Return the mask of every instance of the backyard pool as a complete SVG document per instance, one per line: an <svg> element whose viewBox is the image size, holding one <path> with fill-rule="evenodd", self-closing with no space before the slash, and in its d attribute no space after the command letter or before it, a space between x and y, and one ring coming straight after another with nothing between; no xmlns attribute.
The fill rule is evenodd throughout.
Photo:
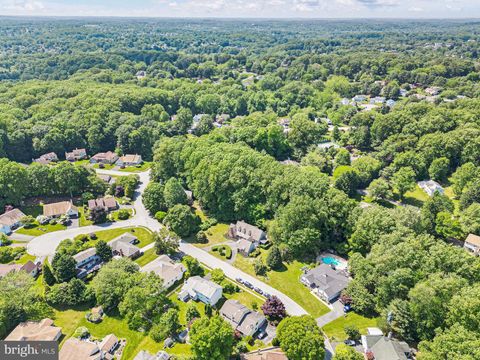
<svg viewBox="0 0 480 360"><path fill-rule="evenodd" d="M333 264L335 266L339 266L341 264L340 261L333 257L323 257L322 260L322 262L328 265L332 265Z"/></svg>

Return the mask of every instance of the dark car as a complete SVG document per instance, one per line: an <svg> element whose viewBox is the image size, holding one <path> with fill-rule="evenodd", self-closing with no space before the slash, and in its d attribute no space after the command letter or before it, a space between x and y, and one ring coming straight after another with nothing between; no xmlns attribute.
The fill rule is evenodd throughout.
<svg viewBox="0 0 480 360"><path fill-rule="evenodd" d="M355 346L356 344L357 343L353 340L345 340L344 343L349 346Z"/></svg>
<svg viewBox="0 0 480 360"><path fill-rule="evenodd" d="M247 281L243 281L245 282L243 284L247 287L251 289L253 288L253 285Z"/></svg>
<svg viewBox="0 0 480 360"><path fill-rule="evenodd" d="M351 305L346 305L343 307L343 311L346 313L351 311L352 310Z"/></svg>
<svg viewBox="0 0 480 360"><path fill-rule="evenodd" d="M244 282L241 278L236 278L236 281L240 283L241 284L245 283Z"/></svg>

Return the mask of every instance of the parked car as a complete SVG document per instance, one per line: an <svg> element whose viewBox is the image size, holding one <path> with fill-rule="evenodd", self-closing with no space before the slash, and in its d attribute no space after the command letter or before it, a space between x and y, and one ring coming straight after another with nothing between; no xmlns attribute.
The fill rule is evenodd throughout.
<svg viewBox="0 0 480 360"><path fill-rule="evenodd" d="M348 340L350 339L346 340L345 339L344 343L349 346L355 346L356 344L357 343L353 340Z"/></svg>
<svg viewBox="0 0 480 360"><path fill-rule="evenodd" d="M239 278L235 278L237 279L235 280L241 284L245 283L244 282L243 279Z"/></svg>
<svg viewBox="0 0 480 360"><path fill-rule="evenodd" d="M256 287L254 287L253 290L258 293L261 294L262 294L262 290Z"/></svg>
<svg viewBox="0 0 480 360"><path fill-rule="evenodd" d="M243 284L247 287L251 289L253 288L253 285L247 281L244 281Z"/></svg>
<svg viewBox="0 0 480 360"><path fill-rule="evenodd" d="M346 313L350 312L352 310L351 305L347 304L349 305L345 305L343 308L343 311Z"/></svg>
<svg viewBox="0 0 480 360"><path fill-rule="evenodd" d="M267 336L266 332L262 330L262 331L259 332L257 336L257 338L261 340L262 339L263 339Z"/></svg>

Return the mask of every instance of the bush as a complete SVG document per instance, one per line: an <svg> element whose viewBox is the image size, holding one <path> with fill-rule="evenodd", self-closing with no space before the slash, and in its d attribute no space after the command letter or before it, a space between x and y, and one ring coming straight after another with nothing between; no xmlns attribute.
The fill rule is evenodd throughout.
<svg viewBox="0 0 480 360"><path fill-rule="evenodd" d="M128 210L126 209L121 209L117 212L117 216L119 220L125 220L129 218L130 216L130 214Z"/></svg>
<svg viewBox="0 0 480 360"><path fill-rule="evenodd" d="M162 211L157 211L154 216L156 220L160 222L160 223L163 222L163 221L166 216L166 212Z"/></svg>
<svg viewBox="0 0 480 360"><path fill-rule="evenodd" d="M209 229L210 227L215 226L218 222L218 220L214 218L209 218L207 219L201 223L200 228L201 230L205 231Z"/></svg>
<svg viewBox="0 0 480 360"><path fill-rule="evenodd" d="M76 238L80 241L83 242L83 243L88 241L89 239L87 235L85 234L81 234L83 235L80 235Z"/></svg>
<svg viewBox="0 0 480 360"><path fill-rule="evenodd" d="M57 224L57 220L55 219L51 219L49 222L50 225L56 225Z"/></svg>
<svg viewBox="0 0 480 360"><path fill-rule="evenodd" d="M76 329L73 335L73 337L78 338L80 339L85 338L89 336L89 331L86 327L82 326Z"/></svg>
<svg viewBox="0 0 480 360"><path fill-rule="evenodd" d="M97 238L97 237L96 233L92 233L89 235L91 240L96 240Z"/></svg>
<svg viewBox="0 0 480 360"><path fill-rule="evenodd" d="M279 342L278 337L277 339L276 337L272 339L272 346L280 346L280 340Z"/></svg>
<svg viewBox="0 0 480 360"><path fill-rule="evenodd" d="M361 336L359 329L354 325L349 325L344 327L344 330L348 337L348 339L356 341L360 340Z"/></svg>
<svg viewBox="0 0 480 360"><path fill-rule="evenodd" d="M261 253L259 249L256 249L250 253L249 256L250 257L254 258L258 257Z"/></svg>
<svg viewBox="0 0 480 360"><path fill-rule="evenodd" d="M21 247L14 248L8 247L1 247L0 250L0 262L1 264L5 264L10 262L21 256L25 251L25 248Z"/></svg>
<svg viewBox="0 0 480 360"><path fill-rule="evenodd" d="M203 244L209 243L208 242L208 238L205 232L203 231L199 231L196 236L197 242Z"/></svg>

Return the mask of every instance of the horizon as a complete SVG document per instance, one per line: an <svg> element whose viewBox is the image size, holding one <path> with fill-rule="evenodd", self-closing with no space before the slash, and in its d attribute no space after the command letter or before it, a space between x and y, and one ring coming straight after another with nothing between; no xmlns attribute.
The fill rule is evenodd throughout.
<svg viewBox="0 0 480 360"><path fill-rule="evenodd" d="M134 3L127 0L106 0L100 1L86 0L0 0L0 16L41 17L77 17L154 18L197 19L201 18L214 19L263 19L267 20L278 19L310 19L314 20L375 19L442 20L451 19L458 20L476 19L480 18L480 2L468 0L316 0L160 0L141 0Z"/></svg>

